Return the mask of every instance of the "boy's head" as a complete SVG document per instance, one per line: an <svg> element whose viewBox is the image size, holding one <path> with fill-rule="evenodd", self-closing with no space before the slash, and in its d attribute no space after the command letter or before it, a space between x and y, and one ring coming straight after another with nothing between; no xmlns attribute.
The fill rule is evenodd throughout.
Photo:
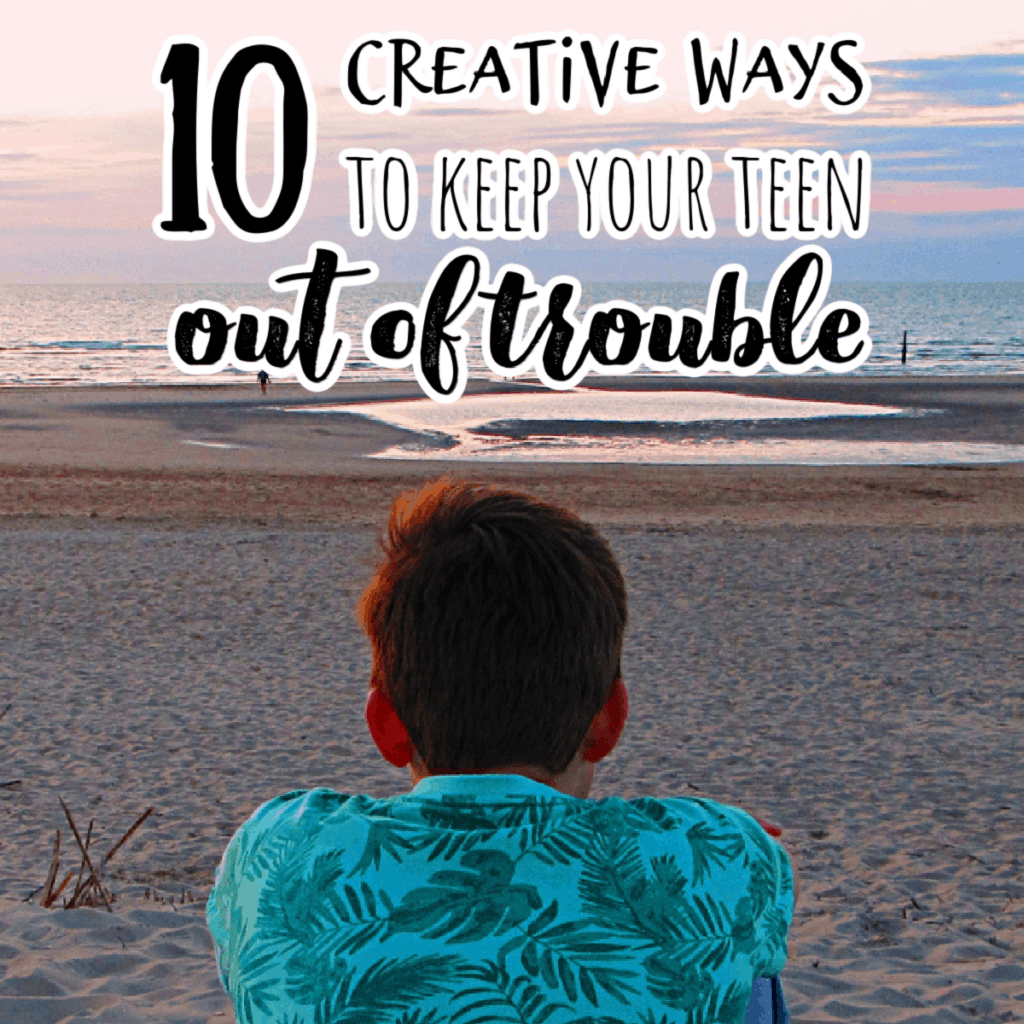
<svg viewBox="0 0 1024 1024"><path fill-rule="evenodd" d="M512 764L535 765L554 775L564 771L577 753L595 717L609 697L616 677L627 614L624 582L613 554L595 529L568 512L521 493L442 479L395 503L383 545L384 557L361 600L361 619L373 646L373 681L390 700L428 774L470 774Z"/></svg>

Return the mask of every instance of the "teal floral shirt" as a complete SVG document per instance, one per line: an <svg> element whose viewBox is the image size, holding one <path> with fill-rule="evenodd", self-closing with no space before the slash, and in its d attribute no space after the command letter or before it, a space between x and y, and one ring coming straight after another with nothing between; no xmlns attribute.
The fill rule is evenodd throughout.
<svg viewBox="0 0 1024 1024"><path fill-rule="evenodd" d="M224 854L206 910L222 982L232 998L239 1024L611 1024L622 1021L652 1024L742 1022L755 976L775 976L785 965L787 931L793 915L793 880L788 855L745 811L704 798L582 800L518 775L428 776L409 793L381 799L320 789L288 793L262 805L234 836Z"/></svg>

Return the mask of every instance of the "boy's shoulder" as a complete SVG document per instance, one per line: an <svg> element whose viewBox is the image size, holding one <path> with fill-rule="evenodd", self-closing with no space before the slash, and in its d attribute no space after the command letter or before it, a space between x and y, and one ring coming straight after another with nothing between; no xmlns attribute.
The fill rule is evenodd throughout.
<svg viewBox="0 0 1024 1024"><path fill-rule="evenodd" d="M584 800L537 788L513 782L505 792L495 780L481 787L492 799L473 797L471 785L464 785L458 796L443 791L402 793L387 797L340 793L326 788L291 791L262 804L236 834L226 853L218 880L265 884L281 870L293 874L301 867L330 861L349 878L385 872L395 884L406 885L413 876L429 878L442 862L495 858L516 866L513 873L556 879L561 886L605 861L642 866L644 875L679 874L691 893L755 892L758 904L786 903L793 888L792 868L786 850L745 810L704 797L608 797ZM784 912L790 918L794 908L790 902Z"/></svg>
<svg viewBox="0 0 1024 1024"><path fill-rule="evenodd" d="M296 838L315 835L327 824L351 819L390 819L395 826L410 823L468 830L534 825L547 818L569 818L610 835L630 833L650 835L679 833L692 843L713 840L727 845L730 838L769 856L778 845L764 831L759 822L742 809L704 797L681 796L624 798L619 796L582 800L552 792L521 792L514 787L501 799L489 800L464 791L458 795L408 792L385 797L343 793L325 787L287 792L262 804L239 830L252 840L261 835L286 833Z"/></svg>
<svg viewBox="0 0 1024 1024"><path fill-rule="evenodd" d="M772 860L784 849L769 835L755 818L743 809L705 797L679 796L659 797L646 796L628 799L611 797L596 802L598 807L607 806L610 812L622 814L628 825L642 833L663 833L673 845L683 839L691 846L712 843L724 849L730 849L736 853L741 849Z"/></svg>
<svg viewBox="0 0 1024 1024"><path fill-rule="evenodd" d="M599 918L615 878L646 907L652 898L660 906L698 899L774 936L761 966L777 973L785 960L784 936L793 914L791 869L785 852L745 810L702 797L622 797L582 800L527 782L491 780L478 787L489 799L475 795L472 781L386 797L339 793L326 788L290 791L262 804L236 833L219 868L208 915L214 935L225 935L232 904L260 905L262 889L308 889L308 879L317 878L316 892L371 890L375 899L390 899L389 929L398 934L427 901L442 918L457 895L470 905L509 898L528 901L517 909L528 915L556 898L563 912Z"/></svg>

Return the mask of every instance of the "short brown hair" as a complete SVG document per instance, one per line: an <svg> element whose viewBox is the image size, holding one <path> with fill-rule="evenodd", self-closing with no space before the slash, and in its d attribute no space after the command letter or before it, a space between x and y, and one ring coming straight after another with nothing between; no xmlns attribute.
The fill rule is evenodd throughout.
<svg viewBox="0 0 1024 1024"><path fill-rule="evenodd" d="M536 765L555 775L567 768L586 736L593 717L605 703L617 673L627 615L625 584L613 553L595 529L571 513L524 493L442 479L396 501L382 545L384 556L362 598L359 615L373 647L374 679L391 701L430 774L468 774L508 765Z"/></svg>

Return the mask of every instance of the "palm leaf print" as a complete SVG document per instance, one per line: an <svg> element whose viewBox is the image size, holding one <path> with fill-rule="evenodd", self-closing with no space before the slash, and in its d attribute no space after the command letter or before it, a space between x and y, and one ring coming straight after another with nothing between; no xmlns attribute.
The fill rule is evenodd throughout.
<svg viewBox="0 0 1024 1024"><path fill-rule="evenodd" d="M443 796L438 800L424 800L420 809L420 813L426 822L436 828L463 831L483 830L493 832L496 826L494 818L483 808L477 806L475 797L462 796L458 797Z"/></svg>
<svg viewBox="0 0 1024 1024"><path fill-rule="evenodd" d="M345 851L337 850L318 855L310 866L304 857L296 857L284 863L279 871L267 878L260 893L256 916L258 931L269 942L292 942L305 945L315 942L317 934L339 926L344 920L339 911L335 887L343 873L341 864Z"/></svg>
<svg viewBox="0 0 1024 1024"><path fill-rule="evenodd" d="M293 848L298 845L294 839L285 832L254 843L248 854L247 862L237 861L242 868L242 877L248 881L255 881L270 874L276 866L288 860Z"/></svg>
<svg viewBox="0 0 1024 1024"><path fill-rule="evenodd" d="M669 958L657 954L657 964L648 965L648 975L651 992L666 1005L675 1010L685 1012L687 1024L721 1024L725 1022L742 1021L750 995L750 986L737 981L731 982L725 991L716 993L716 988L708 975L693 971L689 965L681 965L674 968ZM649 1017L653 1022L653 1011Z"/></svg>
<svg viewBox="0 0 1024 1024"><path fill-rule="evenodd" d="M550 1000L537 986L522 976L512 979L503 966L492 961L486 961L471 968L471 976L483 984L462 989L456 998L471 1001L452 1012L450 1024L537 1024L542 1024L558 1010L572 1011L573 1007Z"/></svg>
<svg viewBox="0 0 1024 1024"><path fill-rule="evenodd" d="M652 797L641 797L630 801L628 805L630 812L628 816L629 824L639 831L655 831L668 832L677 830L680 826L680 822L671 812L662 800Z"/></svg>
<svg viewBox="0 0 1024 1024"><path fill-rule="evenodd" d="M312 1006L323 1012L327 1009L326 1004L340 994L347 995L356 971L337 951L326 944L299 947L284 963L284 987L288 998L302 1004Z"/></svg>
<svg viewBox="0 0 1024 1024"><path fill-rule="evenodd" d="M548 866L556 865L566 866L578 862L581 849L592 839L593 827L586 814L535 823L521 831L519 839L520 859L527 856L534 856Z"/></svg>
<svg viewBox="0 0 1024 1024"><path fill-rule="evenodd" d="M455 955L429 954L377 960L356 980L354 969L350 969L333 985L331 994L317 1005L314 1019L325 1024L379 1024L399 1011L406 1011L415 1004L458 988L472 976L472 966L463 958Z"/></svg>
<svg viewBox="0 0 1024 1024"><path fill-rule="evenodd" d="M713 980L709 973L702 971L694 961L677 959L662 952L651 954L644 962L648 988L651 994L671 1009L691 1014L697 1007L706 1002L712 993L714 985Z"/></svg>
<svg viewBox="0 0 1024 1024"><path fill-rule="evenodd" d="M323 941L325 936L335 956L361 947L384 932L387 926L387 917L393 906L384 892L374 892L365 881L356 886L344 882L344 850L334 850L316 855L311 864L303 858L294 859L268 880L261 891L257 909L258 930L265 942L285 947L292 943L307 948Z"/></svg>
<svg viewBox="0 0 1024 1024"><path fill-rule="evenodd" d="M290 852L289 847L298 843L285 832L274 835L271 829L275 815L287 804L299 798L307 796L307 791L295 790L276 798L259 808L252 818L237 832L228 849L237 847L234 863L236 872L241 869L244 880L254 881L265 875ZM309 806L315 810L322 810L323 795L314 791L308 794ZM337 801L331 800L331 806ZM236 873L235 882L239 880Z"/></svg>
<svg viewBox="0 0 1024 1024"><path fill-rule="evenodd" d="M279 963L278 953L273 950L256 954L261 945L257 940L243 947L237 961L237 968L231 975L231 992L239 1024L252 1024L254 1004L264 1016L270 1013L275 991L279 986L279 979L273 976L271 969Z"/></svg>
<svg viewBox="0 0 1024 1024"><path fill-rule="evenodd" d="M774 895L778 874L771 864L759 857L754 857L749 867L750 873L750 880L746 893L753 905L755 917L761 917L774 903Z"/></svg>
<svg viewBox="0 0 1024 1024"><path fill-rule="evenodd" d="M661 946L672 958L695 963L701 971L716 970L728 959L736 955L738 945L746 946L753 938L753 920L749 913L749 902L740 899L736 916L730 913L725 903L715 900L712 895L692 895L688 902L678 905L668 921L670 925Z"/></svg>
<svg viewBox="0 0 1024 1024"><path fill-rule="evenodd" d="M494 819L495 826L502 829L517 829L527 826L535 826L553 820L556 810L562 808L565 814L571 816L573 812L572 805L563 806L566 802L560 798L542 798L534 795L509 794L504 797L504 801ZM586 813L586 808L582 808L579 813Z"/></svg>
<svg viewBox="0 0 1024 1024"><path fill-rule="evenodd" d="M699 1024L713 1024L724 1021L738 1021L743 1019L746 1008L750 1000L751 988L737 981L733 981L725 992L721 994L717 1002L713 1000L709 1003L708 1010Z"/></svg>
<svg viewBox="0 0 1024 1024"><path fill-rule="evenodd" d="M585 854L579 889L590 920L640 944L658 947L644 962L649 990L668 1005L683 1009L707 998L702 987L710 983L708 972L718 969L735 952L736 946L754 940L749 900L740 899L735 920L726 905L709 896L693 895L688 902L672 901L667 893L687 884L677 864L668 857L658 858L653 878L647 877L641 855L635 845L598 834ZM708 859L718 854L718 847L709 841Z"/></svg>
<svg viewBox="0 0 1024 1024"><path fill-rule="evenodd" d="M372 868L379 871L383 854L387 855L400 864L405 856L416 849L417 845L401 833L405 830L415 831L402 823L386 818L379 820L369 820L364 848L359 859L349 873L350 876L367 873Z"/></svg>
<svg viewBox="0 0 1024 1024"><path fill-rule="evenodd" d="M411 1012L403 1012L397 1019L395 1024L450 1024L450 1014L434 1009L423 1011L420 1007Z"/></svg>
<svg viewBox="0 0 1024 1024"><path fill-rule="evenodd" d="M623 1024L620 1018L616 1018L605 1016L595 1016L589 1015L587 1016L574 1018L565 1024ZM656 1024L675 1024L668 1020L667 1016L663 1016L660 1022L656 1022Z"/></svg>
<svg viewBox="0 0 1024 1024"><path fill-rule="evenodd" d="M653 1009L648 1008L640 1019L642 1024L675 1024L675 1021L670 1019L666 1014L659 1018L655 1018ZM578 1020L569 1024L582 1024Z"/></svg>
<svg viewBox="0 0 1024 1024"><path fill-rule="evenodd" d="M687 886L688 881L679 866L675 857L666 854L653 857L651 861L651 868L657 885L669 899L675 900Z"/></svg>
<svg viewBox="0 0 1024 1024"><path fill-rule="evenodd" d="M383 934L387 929L389 916L393 908L391 900L383 890L377 892L376 897L370 887L364 881L357 892L354 886L348 884L344 885L344 901L338 900L339 916L349 930L347 935L335 944L339 952L349 952L356 951Z"/></svg>
<svg viewBox="0 0 1024 1024"><path fill-rule="evenodd" d="M512 859L501 851L475 850L464 854L460 860L463 871L441 870L431 876L430 885L410 890L390 915L388 935L412 931L430 939L445 938L446 944L477 941L489 935L502 934L529 919L542 903L534 885L511 883L514 866Z"/></svg>
<svg viewBox="0 0 1024 1024"><path fill-rule="evenodd" d="M715 828L707 822L697 822L687 830L686 835L690 845L693 862L693 882L700 885L709 874L713 863L725 867L744 853L745 846L743 837L734 831L716 832Z"/></svg>
<svg viewBox="0 0 1024 1024"><path fill-rule="evenodd" d="M732 916L732 930L730 955L735 956L741 954L752 956L758 948L758 935L755 920L754 905L749 896L745 895L737 901L735 912Z"/></svg>
<svg viewBox="0 0 1024 1024"><path fill-rule="evenodd" d="M416 851L429 849L427 862L439 859L448 861L478 845L493 834L496 826L493 818L474 806L474 801L461 798L442 797L439 801L425 801L420 812L425 821L435 829L441 831L441 835L432 839L428 838L417 844Z"/></svg>
<svg viewBox="0 0 1024 1024"><path fill-rule="evenodd" d="M620 938L656 947L662 940L660 924L664 911L664 904L652 888L646 873L641 854L636 846L617 837L609 838L599 833L592 837L590 845L584 850L578 892L587 915L595 925L603 926L619 934Z"/></svg>
<svg viewBox="0 0 1024 1024"><path fill-rule="evenodd" d="M442 833L438 838L427 838L417 844L416 853L429 848L427 861L431 862L439 859L446 862L452 860L461 853L471 850L482 842L487 837L479 832L461 832L452 830Z"/></svg>
<svg viewBox="0 0 1024 1024"><path fill-rule="evenodd" d="M773 906L764 915L762 919L763 924L762 933L765 938L765 947L760 951L767 959L755 964L758 974L764 974L767 965L773 962L778 953L786 950L786 939L788 928L787 918L783 910Z"/></svg>
<svg viewBox="0 0 1024 1024"><path fill-rule="evenodd" d="M542 980L548 989L562 991L571 1003L578 1003L581 994L596 1008L599 1004L596 987L602 988L620 1002L628 1004L630 995L635 996L639 993L629 982L640 977L637 971L608 965L635 962L635 952L624 946L621 935L594 927L591 921L555 922L558 912L557 900L553 900L521 933L505 943L499 952L499 960L504 966L504 958L517 949L523 970L530 978Z"/></svg>

